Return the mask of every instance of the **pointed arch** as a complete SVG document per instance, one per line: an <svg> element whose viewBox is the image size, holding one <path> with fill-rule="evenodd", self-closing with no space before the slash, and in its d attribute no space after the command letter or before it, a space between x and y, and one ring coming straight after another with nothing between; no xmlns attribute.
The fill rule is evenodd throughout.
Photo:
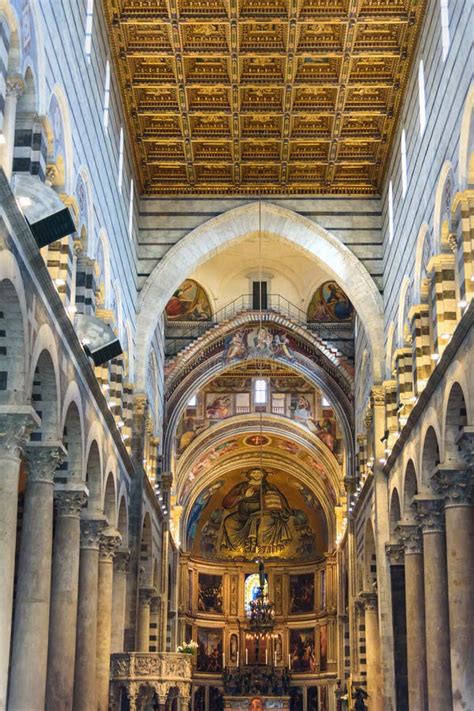
<svg viewBox="0 0 474 711"><path fill-rule="evenodd" d="M144 389L146 380L146 366L153 336L161 315L170 297L188 275L213 255L223 250L232 243L259 230L259 203L252 203L231 210L210 220L189 233L171 248L155 268L144 286L140 295L137 334L137 383L140 389ZM364 266L339 239L309 219L290 210L268 203L261 205L261 227L263 232L286 240L310 255L341 285L366 325L371 350L375 382L382 378L383 356L383 301L375 283Z"/></svg>

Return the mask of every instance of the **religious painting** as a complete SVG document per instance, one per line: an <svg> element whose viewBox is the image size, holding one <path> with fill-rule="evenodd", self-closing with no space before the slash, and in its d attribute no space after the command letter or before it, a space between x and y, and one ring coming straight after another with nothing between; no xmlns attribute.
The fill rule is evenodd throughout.
<svg viewBox="0 0 474 711"><path fill-rule="evenodd" d="M212 673L221 673L223 668L222 662L223 646L223 636L222 629L212 628L198 628L197 633L198 641L197 664L197 671Z"/></svg>
<svg viewBox="0 0 474 711"><path fill-rule="evenodd" d="M215 575L200 573L198 575L198 610L204 612L219 613L223 613L223 584L221 575Z"/></svg>
<svg viewBox="0 0 474 711"><path fill-rule="evenodd" d="M224 344L224 353L223 357L225 362L239 361L248 358L279 358L293 362L295 358L292 341L284 331L280 330L272 330L265 327L260 327L248 330L240 329L226 337Z"/></svg>
<svg viewBox="0 0 474 711"><path fill-rule="evenodd" d="M249 704L249 711L264 711L264 709L263 702L261 698L256 697L251 700Z"/></svg>
<svg viewBox="0 0 474 711"><path fill-rule="evenodd" d="M269 446L272 442L271 438L266 435L260 434L254 434L256 435L251 435L243 439L243 441L246 446L253 447L262 447Z"/></svg>
<svg viewBox="0 0 474 711"><path fill-rule="evenodd" d="M209 423L190 415L184 415L177 429L177 451L178 455L182 453L197 436L209 426Z"/></svg>
<svg viewBox="0 0 474 711"><path fill-rule="evenodd" d="M317 289L312 298L308 307L307 314L307 318L308 322L351 322L353 315L353 306L344 291L339 287L337 283L331 280L324 283Z"/></svg>
<svg viewBox="0 0 474 711"><path fill-rule="evenodd" d="M290 711L301 711L304 707L304 689L301 687L296 687L292 686L290 689Z"/></svg>
<svg viewBox="0 0 474 711"><path fill-rule="evenodd" d="M202 686L196 688L193 700L193 711L205 711L205 694L206 688Z"/></svg>
<svg viewBox="0 0 474 711"><path fill-rule="evenodd" d="M244 607L247 615L250 615L251 603L256 599L260 589L260 573L251 573L245 575L244 592ZM264 595L268 597L268 578L265 572L265 580L263 588Z"/></svg>
<svg viewBox="0 0 474 711"><path fill-rule="evenodd" d="M291 399L291 410L293 419L300 422L306 423L313 417L314 407L314 397L309 394L303 394L293 393Z"/></svg>
<svg viewBox="0 0 474 711"><path fill-rule="evenodd" d="M220 489L225 484L224 480L218 480L212 484L209 488L204 490L197 498L193 506L187 522L187 546L190 547L194 539L201 515L204 510L207 506L214 493Z"/></svg>
<svg viewBox="0 0 474 711"><path fill-rule="evenodd" d="M327 671L327 663L328 641L328 629L327 625L324 625L319 628L320 664L320 671L322 672Z"/></svg>
<svg viewBox="0 0 474 711"><path fill-rule="evenodd" d="M290 599L289 612L292 614L297 614L310 612L314 610L314 573L304 574L294 574L289 576Z"/></svg>
<svg viewBox="0 0 474 711"><path fill-rule="evenodd" d="M201 321L212 320L212 311L209 300L203 288L195 281L191 279L186 279L175 292L165 307L165 311L168 321Z"/></svg>
<svg viewBox="0 0 474 711"><path fill-rule="evenodd" d="M309 687L307 691L307 707L308 711L318 711L318 686Z"/></svg>
<svg viewBox="0 0 474 711"><path fill-rule="evenodd" d="M211 393L206 393L206 405L205 410L207 418L219 420L224 419L232 415L232 397L230 393L225 394Z"/></svg>
<svg viewBox="0 0 474 711"><path fill-rule="evenodd" d="M237 470L226 477L226 485L218 488L210 501L203 491L192 509L188 523L188 546L195 555L211 559L253 561L257 555L272 560L309 560L323 552L327 526L321 509L309 508L297 487L293 485L293 478L279 476L271 471L255 468L245 471Z"/></svg>
<svg viewBox="0 0 474 711"><path fill-rule="evenodd" d="M290 629L290 642L289 646L290 652L290 668L292 672L316 672L315 635L314 628L308 628L306 629Z"/></svg>
<svg viewBox="0 0 474 711"><path fill-rule="evenodd" d="M327 417L320 420L316 420L312 418L308 418L306 422L309 428L331 451L335 451L336 447L336 420L332 417Z"/></svg>

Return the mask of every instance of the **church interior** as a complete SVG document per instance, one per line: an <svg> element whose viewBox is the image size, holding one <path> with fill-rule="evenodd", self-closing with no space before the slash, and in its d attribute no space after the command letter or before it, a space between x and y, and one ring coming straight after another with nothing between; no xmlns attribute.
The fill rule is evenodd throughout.
<svg viewBox="0 0 474 711"><path fill-rule="evenodd" d="M0 0L0 711L474 711L474 161L473 6L471 0Z"/></svg>

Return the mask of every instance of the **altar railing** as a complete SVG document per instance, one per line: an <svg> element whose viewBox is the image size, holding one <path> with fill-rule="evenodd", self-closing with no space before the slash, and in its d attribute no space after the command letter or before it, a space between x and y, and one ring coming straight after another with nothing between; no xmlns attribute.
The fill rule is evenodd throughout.
<svg viewBox="0 0 474 711"><path fill-rule="evenodd" d="M181 701L181 709L189 708L191 688L192 668L192 659L190 655L181 653L166 653L126 652L111 655L111 709L119 708L121 694L126 693L130 703L130 711L139 711L150 703L151 699L156 698L161 708L165 706L168 696L177 696Z"/></svg>

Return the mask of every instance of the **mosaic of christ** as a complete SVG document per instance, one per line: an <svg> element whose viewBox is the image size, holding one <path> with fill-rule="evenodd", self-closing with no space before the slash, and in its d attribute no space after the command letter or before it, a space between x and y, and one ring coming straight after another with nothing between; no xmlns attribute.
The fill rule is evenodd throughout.
<svg viewBox="0 0 474 711"><path fill-rule="evenodd" d="M208 558L223 559L251 560L257 555L263 555L267 558L309 559L321 554L324 550L327 537L322 513L308 508L307 504L295 486L287 486L289 477L255 468L229 477L228 484L213 495L199 523L191 544L193 553Z"/></svg>

